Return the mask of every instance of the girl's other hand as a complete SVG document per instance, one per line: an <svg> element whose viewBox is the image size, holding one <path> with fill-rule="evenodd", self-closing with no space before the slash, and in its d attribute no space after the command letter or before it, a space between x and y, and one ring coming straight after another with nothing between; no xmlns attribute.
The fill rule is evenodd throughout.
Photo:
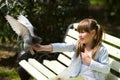
<svg viewBox="0 0 120 80"><path fill-rule="evenodd" d="M81 54L83 62L84 62L89 65L90 65L91 61L91 59L88 54L82 52Z"/></svg>

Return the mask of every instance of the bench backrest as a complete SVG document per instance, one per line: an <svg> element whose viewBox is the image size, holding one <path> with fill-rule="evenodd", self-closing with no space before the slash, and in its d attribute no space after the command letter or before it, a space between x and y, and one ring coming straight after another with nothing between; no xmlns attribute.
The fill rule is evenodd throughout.
<svg viewBox="0 0 120 80"><path fill-rule="evenodd" d="M120 80L120 39L116 37L110 35L106 33L104 33L103 36L103 42L102 42L107 49L109 54L110 64L110 69L111 67L110 73L107 78L107 80ZM78 23L74 23L72 24L68 27L67 32L64 39L64 42L75 42L78 38L78 33L76 28L77 28ZM70 55L66 55L69 57L73 56L69 54Z"/></svg>

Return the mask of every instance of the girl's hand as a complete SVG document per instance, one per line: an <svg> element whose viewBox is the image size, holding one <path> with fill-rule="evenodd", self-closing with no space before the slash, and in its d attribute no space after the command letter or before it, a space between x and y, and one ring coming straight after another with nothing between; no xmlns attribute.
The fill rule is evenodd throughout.
<svg viewBox="0 0 120 80"><path fill-rule="evenodd" d="M52 45L43 45L37 44L33 44L32 47L33 50L38 51L52 51L53 50Z"/></svg>
<svg viewBox="0 0 120 80"><path fill-rule="evenodd" d="M91 61L91 59L89 55L85 53L82 52L81 55L83 62L84 62L89 65L90 65Z"/></svg>
<svg viewBox="0 0 120 80"><path fill-rule="evenodd" d="M41 51L41 45L37 44L33 44L35 45L32 45L32 49L36 51Z"/></svg>

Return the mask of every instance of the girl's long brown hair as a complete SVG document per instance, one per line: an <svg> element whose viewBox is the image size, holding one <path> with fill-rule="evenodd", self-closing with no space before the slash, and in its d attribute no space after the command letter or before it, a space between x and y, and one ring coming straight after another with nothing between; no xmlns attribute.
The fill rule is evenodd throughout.
<svg viewBox="0 0 120 80"><path fill-rule="evenodd" d="M100 25L98 25L97 21L93 19L85 19L81 21L80 21L78 26L77 29L77 30L79 33L84 31L85 32L91 33L90 32L91 30L95 30L96 32L94 39L92 43L93 44L92 47L93 51L92 52L92 57L93 59L95 55L98 50L100 45L102 41L103 29ZM82 51L83 52L84 52L85 44L81 43L81 41L78 42L77 53L76 51L77 55L78 57Z"/></svg>

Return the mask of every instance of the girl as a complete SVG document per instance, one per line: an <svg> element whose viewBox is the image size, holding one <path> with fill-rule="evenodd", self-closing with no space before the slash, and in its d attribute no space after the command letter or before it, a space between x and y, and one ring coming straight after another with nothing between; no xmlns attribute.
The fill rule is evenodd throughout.
<svg viewBox="0 0 120 80"><path fill-rule="evenodd" d="M76 53L73 55L71 63L68 68L67 68L56 77L49 80L105 80L105 76L110 70L109 64L108 53L106 49L102 43L102 38L103 30L101 26L99 25L98 24L96 20L92 19L84 19L78 23L77 31L79 32L79 40L75 43L53 43L49 45L33 45L32 48L37 51L47 51L58 52L73 51Z"/></svg>

